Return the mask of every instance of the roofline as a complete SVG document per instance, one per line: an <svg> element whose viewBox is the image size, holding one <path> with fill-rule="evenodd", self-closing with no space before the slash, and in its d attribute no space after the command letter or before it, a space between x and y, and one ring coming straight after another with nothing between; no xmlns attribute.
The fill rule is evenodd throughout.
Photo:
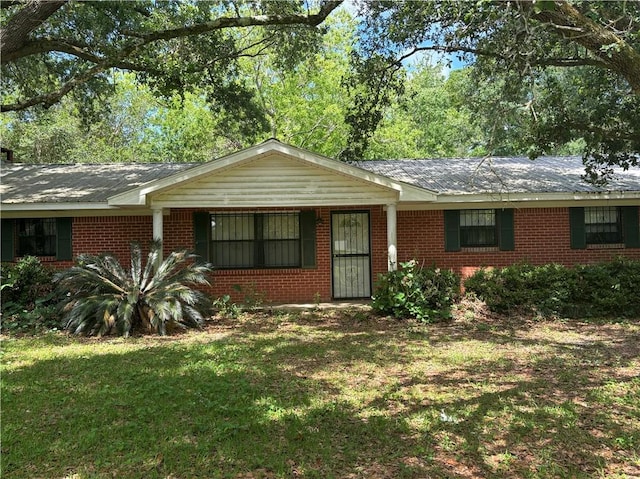
<svg viewBox="0 0 640 479"><path fill-rule="evenodd" d="M538 194L532 193L504 194L446 195L439 195L437 201L432 203L418 202L401 204L397 207L401 210L424 210L498 208L544 208L548 207L595 206L601 205L605 202L612 206L637 206L640 199L640 192L632 192L580 193L542 193Z"/></svg>
<svg viewBox="0 0 640 479"><path fill-rule="evenodd" d="M250 162L260 157L264 157L274 153L279 153L308 163L333 172L368 182L398 192L401 200L413 200L434 201L438 193L397 181L385 176L351 165L296 147L282 143L276 139L271 139L254 146L188 169L184 171L156 180L119 194L108 197L109 206L141 206L147 204L147 196L152 193L158 192L198 178L206 175Z"/></svg>
<svg viewBox="0 0 640 479"><path fill-rule="evenodd" d="M473 194L458 194L452 195L442 194L438 195L437 203L444 202L459 203L494 202L528 202L551 201L566 201L613 200L640 199L640 191L609 191L607 192L564 192L542 193L505 193Z"/></svg>
<svg viewBox="0 0 640 479"><path fill-rule="evenodd" d="M109 205L105 202L79 202L75 203L71 202L55 202L33 203L3 203L1 205L1 211L37 211L60 210L120 210L121 208L114 207Z"/></svg>
<svg viewBox="0 0 640 479"><path fill-rule="evenodd" d="M89 204L83 204L83 208L77 208L72 204L48 203L50 204L37 203L36 204L18 205L22 207L16 208L8 208L3 204L0 212L0 216L4 219L27 218L60 217L91 217L95 216L100 217L127 216L152 216L152 210L148 208L129 208L105 207L97 203ZM169 214L169 210L165 210L165 214Z"/></svg>

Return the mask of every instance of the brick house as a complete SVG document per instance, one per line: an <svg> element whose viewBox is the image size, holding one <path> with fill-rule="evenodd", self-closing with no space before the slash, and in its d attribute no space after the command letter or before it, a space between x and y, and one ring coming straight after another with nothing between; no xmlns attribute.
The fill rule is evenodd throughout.
<svg viewBox="0 0 640 479"><path fill-rule="evenodd" d="M517 262L572 264L598 262L622 255L640 260L640 170L623 171L603 188L582 181L583 166L579 158L541 158L533 162L523 158L364 161L346 164L271 139L253 147L204 164L160 163L156 164L46 165L5 164L2 168L1 261L12 261L25 254L37 255L46 263L66 268L77 254L112 252L127 264L130 241L146 244L153 238L162 239L164 253L187 247L216 265L212 294L234 294L234 284L263 294L269 302L308 302L371 297L375 276L413 258L467 275L482 266L502 266Z"/></svg>

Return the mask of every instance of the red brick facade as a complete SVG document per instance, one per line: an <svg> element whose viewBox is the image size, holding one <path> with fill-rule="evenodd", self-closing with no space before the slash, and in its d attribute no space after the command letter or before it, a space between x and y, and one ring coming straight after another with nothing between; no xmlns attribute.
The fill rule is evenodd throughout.
<svg viewBox="0 0 640 479"><path fill-rule="evenodd" d="M465 276L482 266L504 266L521 260L536 264L553 262L569 265L602 261L622 255L640 260L640 248L592 248L577 250L570 247L569 215L568 208L523 208L514 210L515 251L499 251L495 248L477 248L454 252L444 252L444 211L399 211L397 215L397 246L399 263L414 258L428 265L434 264L443 268L450 268ZM308 269L274 269L218 271L214 274L212 291L214 295L231 294L235 301L243 301L246 295L257 295L266 302L302 302L327 301L331 299L331 212L343 210L370 210L372 271L374 277L387 270L387 238L386 215L381 206L365 208L359 207L316 208L316 267ZM114 217L74 217L72 232L73 254L112 252L126 265L129 259L129 245L132 240L147 245L152 236L152 216ZM164 217L164 252L186 248L192 249L194 244L193 209L175 209ZM50 257L46 262L62 267L70 266L70 262L56 262ZM242 288L241 292L236 291L235 284Z"/></svg>
<svg viewBox="0 0 640 479"><path fill-rule="evenodd" d="M500 251L495 248L473 248L457 252L444 252L444 223L442 211L402 211L398 213L398 258L400 262L415 258L427 265L434 264L443 268L450 268L466 277L481 267L486 266L502 267L517 262L523 261L533 264L558 263L568 266L606 261L619 256L640 259L640 249L622 247L606 248L570 249L569 208L523 208L514 210L515 236L515 251Z"/></svg>

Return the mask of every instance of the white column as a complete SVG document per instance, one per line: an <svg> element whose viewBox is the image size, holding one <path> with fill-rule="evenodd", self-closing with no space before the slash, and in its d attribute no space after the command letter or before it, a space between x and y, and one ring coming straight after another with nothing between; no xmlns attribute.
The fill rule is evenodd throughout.
<svg viewBox="0 0 640 479"><path fill-rule="evenodd" d="M388 256L388 271L393 271L397 270L397 216L396 203L388 204L386 213L387 217L387 234Z"/></svg>
<svg viewBox="0 0 640 479"><path fill-rule="evenodd" d="M156 241L163 242L163 208L152 208L153 216L153 240ZM163 258L162 249L160 249L157 266L159 266Z"/></svg>

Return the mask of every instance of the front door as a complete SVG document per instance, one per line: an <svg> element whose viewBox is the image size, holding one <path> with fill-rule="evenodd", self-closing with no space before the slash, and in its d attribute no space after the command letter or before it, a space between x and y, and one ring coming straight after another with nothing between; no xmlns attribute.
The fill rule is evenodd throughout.
<svg viewBox="0 0 640 479"><path fill-rule="evenodd" d="M348 212L333 212L331 216L332 250L332 275L333 299L371 298L370 227L369 212Z"/></svg>

